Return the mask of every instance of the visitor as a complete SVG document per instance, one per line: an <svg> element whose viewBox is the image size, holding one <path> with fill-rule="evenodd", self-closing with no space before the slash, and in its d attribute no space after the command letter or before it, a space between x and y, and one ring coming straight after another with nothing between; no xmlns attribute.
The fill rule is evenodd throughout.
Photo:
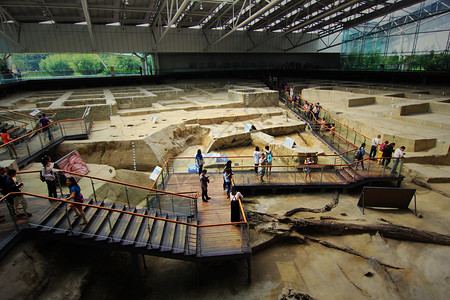
<svg viewBox="0 0 450 300"><path fill-rule="evenodd" d="M210 183L209 176L206 176L207 170L205 169L203 169L201 174L200 176L200 180L202 192L202 200L203 202L207 202L211 199L208 195L208 190L207 192L208 185L209 181Z"/></svg>
<svg viewBox="0 0 450 300"><path fill-rule="evenodd" d="M32 215L31 213L27 213L28 202L26 198L21 194L12 194L7 197L7 203L9 203L9 208L13 215L15 215L16 219L22 219L26 217L31 217ZM18 181L16 177L17 171L14 169L10 169L7 171L7 175L5 179L5 185L6 189L5 194L11 193L16 192L14 193L19 193L21 192L20 188L24 185L23 183ZM21 203L23 212L19 214L19 206Z"/></svg>
<svg viewBox="0 0 450 300"><path fill-rule="evenodd" d="M271 151L268 145L266 146L265 147L265 156L267 163L268 167L267 168L267 173L269 177L271 174L272 164L273 160L273 156L272 149Z"/></svg>
<svg viewBox="0 0 450 300"><path fill-rule="evenodd" d="M390 142L386 140L386 141L380 144L378 154L379 159L378 160L378 164L381 165L381 159L383 156L383 152L385 148L389 143Z"/></svg>
<svg viewBox="0 0 450 300"><path fill-rule="evenodd" d="M309 178L310 183L312 181L311 176L312 168L311 170L311 165L314 163L312 159L311 155L308 155L304 162L304 165L306 165L306 167L304 167L305 176L304 180L307 181L308 176Z"/></svg>
<svg viewBox="0 0 450 300"><path fill-rule="evenodd" d="M51 127L46 125L48 125L52 122L47 118L45 113L43 113L42 116L39 116L39 120L40 128L44 128L42 130L44 134L44 142L46 139L47 134L48 136L50 141L54 139L53 138L50 128Z"/></svg>
<svg viewBox="0 0 450 300"><path fill-rule="evenodd" d="M406 148L405 146L401 146L401 147L396 149L393 156L393 160L394 164L390 172L390 174L395 174L396 172L396 170L400 161L405 155L404 151Z"/></svg>
<svg viewBox="0 0 450 300"><path fill-rule="evenodd" d="M228 171L231 175L232 171L232 165L231 167L232 161L228 160L225 165L223 170L223 174L227 173ZM227 188L226 179L225 181L225 177L224 175L223 190L226 190Z"/></svg>
<svg viewBox="0 0 450 300"><path fill-rule="evenodd" d="M362 170L365 170L364 166L364 162L365 148L366 143L362 143L361 145L355 153L355 160L357 161L355 165L355 171L356 171L360 162L361 162Z"/></svg>
<svg viewBox="0 0 450 300"><path fill-rule="evenodd" d="M197 170L198 168L199 175L202 174L202 171L204 163L204 158L202 154L201 149L198 149L197 152L196 157L195 155Z"/></svg>
<svg viewBox="0 0 450 300"><path fill-rule="evenodd" d="M392 155L394 151L395 143L391 143L387 145L384 148L383 155L382 153L383 160L382 162L383 168L386 168L389 164L391 160Z"/></svg>
<svg viewBox="0 0 450 300"><path fill-rule="evenodd" d="M322 133L323 135L326 130L326 120L323 118L322 117L320 121L319 122L319 123L321 126L320 125L320 129L321 135Z"/></svg>
<svg viewBox="0 0 450 300"><path fill-rule="evenodd" d="M65 199L68 200L73 199L73 202L79 203L83 203L84 199L81 193L81 189L74 178L75 177L70 177L66 179L66 183L70 190L70 195ZM82 217L83 221L79 224L81 225L85 225L87 224L87 220L81 204L70 204L70 208L72 208L77 216L75 218Z"/></svg>
<svg viewBox="0 0 450 300"><path fill-rule="evenodd" d="M231 222L239 222L240 220L240 209L239 200L241 200L244 198L240 192L237 192L235 188L233 186L231 193L230 201L231 213Z"/></svg>
<svg viewBox="0 0 450 300"><path fill-rule="evenodd" d="M267 160L265 155L263 152L259 161L259 169L260 181L261 183L265 182L263 178L265 174L266 170L266 169L265 165L267 164Z"/></svg>
<svg viewBox="0 0 450 300"><path fill-rule="evenodd" d="M0 166L0 191L2 195L6 195L6 177L7 169L4 167ZM0 222L3 222L5 217L4 215L0 215Z"/></svg>
<svg viewBox="0 0 450 300"><path fill-rule="evenodd" d="M374 138L372 139L372 143L370 152L369 157L370 158L375 158L377 151L378 146L380 145L380 141L381 135L379 134Z"/></svg>
<svg viewBox="0 0 450 300"><path fill-rule="evenodd" d="M44 156L42 160L42 163L43 167L41 171L41 178L46 182L48 191L48 195L49 197L58 198L56 184L56 179L55 174L56 170L53 169L50 162L51 160L49 156ZM53 202L54 200L49 199L50 202Z"/></svg>
<svg viewBox="0 0 450 300"><path fill-rule="evenodd" d="M232 174L231 169L226 169L225 173L223 175L225 187L226 188L227 198L231 197L230 196L230 194L232 183L231 178L232 180Z"/></svg>
<svg viewBox="0 0 450 300"><path fill-rule="evenodd" d="M18 159L19 158L15 147L10 136L8 132L7 134L7 130L6 128L2 128L1 131L1 137L3 141L3 142L8 150L10 157L14 159Z"/></svg>
<svg viewBox="0 0 450 300"><path fill-rule="evenodd" d="M256 174L258 174L258 170L259 160L261 157L261 155L260 150L258 146L257 147L256 145L255 150L253 155L255 168L254 167L255 173Z"/></svg>

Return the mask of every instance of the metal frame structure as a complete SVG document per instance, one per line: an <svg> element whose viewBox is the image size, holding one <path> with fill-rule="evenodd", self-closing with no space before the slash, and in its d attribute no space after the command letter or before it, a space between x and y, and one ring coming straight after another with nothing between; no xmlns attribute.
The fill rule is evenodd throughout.
<svg viewBox="0 0 450 300"><path fill-rule="evenodd" d="M20 32L22 24L43 22L47 24L73 24L86 25L93 52L97 50L97 37L93 29L94 25L138 26L148 27L155 40L152 51L156 52L161 42L170 30L188 28L215 31L214 39L209 38L206 50L226 39L237 31L245 31L254 46L246 50L250 51L268 42L278 38L286 38L291 46L283 50L289 51L308 43L318 40L346 29L420 2L421 0L266 0L138 0L116 0L109 4L99 0L26 0L20 1L0 0L0 35L27 51L20 44ZM255 43L252 39L252 32L269 32L274 33L266 39ZM301 39L307 33L313 33L308 42Z"/></svg>

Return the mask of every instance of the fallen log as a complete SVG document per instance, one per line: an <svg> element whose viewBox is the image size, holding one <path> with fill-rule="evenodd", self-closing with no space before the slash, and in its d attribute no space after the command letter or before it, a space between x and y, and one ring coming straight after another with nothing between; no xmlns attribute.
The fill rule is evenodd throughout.
<svg viewBox="0 0 450 300"><path fill-rule="evenodd" d="M361 224L345 223L322 220L308 220L302 219L278 218L279 222L292 224L294 226L291 228L301 234L308 233L323 233L335 235L360 234L365 233L376 234L377 232L381 235L389 238L405 240L416 242L429 243L444 245L450 245L450 235L443 234L392 224Z"/></svg>
<svg viewBox="0 0 450 300"><path fill-rule="evenodd" d="M291 230L295 231L301 234L310 234L319 233L335 235L361 234L365 233L374 234L378 232L381 236L396 239L416 242L429 243L443 245L450 245L450 235L427 231L393 224L359 224L336 222L325 220L296 219L286 218L280 218L275 215L265 214L261 214L257 212L249 211L247 215L251 227L257 226L258 224L268 222L276 222L285 223L292 225Z"/></svg>
<svg viewBox="0 0 450 300"><path fill-rule="evenodd" d="M321 213L325 212L330 211L338 205L339 199L339 195L336 191L333 195L331 202L323 207L314 209L302 207L296 208L289 211L284 214L286 216L291 216L296 213L299 212L304 212Z"/></svg>

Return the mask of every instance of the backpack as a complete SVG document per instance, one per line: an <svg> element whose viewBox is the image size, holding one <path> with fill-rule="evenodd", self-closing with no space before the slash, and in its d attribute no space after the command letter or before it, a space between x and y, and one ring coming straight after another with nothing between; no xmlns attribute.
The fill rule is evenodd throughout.
<svg viewBox="0 0 450 300"><path fill-rule="evenodd" d="M361 149L358 149L355 153L355 159L358 159L360 157L361 153Z"/></svg>
<svg viewBox="0 0 450 300"><path fill-rule="evenodd" d="M271 151L267 153L267 162L270 163L271 163L273 159L272 158L272 152Z"/></svg>

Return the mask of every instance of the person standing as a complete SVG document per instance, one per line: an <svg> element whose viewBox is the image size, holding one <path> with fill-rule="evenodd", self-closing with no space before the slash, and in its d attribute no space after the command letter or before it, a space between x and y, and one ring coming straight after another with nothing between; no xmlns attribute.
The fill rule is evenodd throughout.
<svg viewBox="0 0 450 300"><path fill-rule="evenodd" d="M240 192L237 192L235 188L233 186L231 193L230 199L231 213L231 222L239 222L240 220L240 211L239 200L241 200L244 198Z"/></svg>
<svg viewBox="0 0 450 300"><path fill-rule="evenodd" d="M33 214L26 212L28 206L28 202L26 198L21 194L12 194L7 197L7 201L9 204L9 208L13 215L15 215L16 219L21 219L27 216L29 217ZM5 194L16 192L18 193L21 192L20 188L24 185L22 182L18 182L16 178L17 171L13 169L9 169L7 172L7 175L5 179L5 184L6 190ZM23 213L19 213L19 205L22 201L22 207Z"/></svg>
<svg viewBox="0 0 450 300"><path fill-rule="evenodd" d="M267 160L264 153L260 155L262 156L261 157L259 161L259 170L260 180L262 184L264 181L263 177L264 177L266 169L265 165L267 164Z"/></svg>
<svg viewBox="0 0 450 300"><path fill-rule="evenodd" d="M386 142L381 143L379 147L378 155L379 159L378 160L378 164L381 165L381 159L383 156L383 152L385 148L389 143L389 141L384 141Z"/></svg>
<svg viewBox="0 0 450 300"><path fill-rule="evenodd" d="M208 196L208 192L207 187L208 189L208 183L210 182L209 177L210 176L206 176L207 170L205 169L203 169L201 174L200 176L200 180L202 192L202 200L203 202L207 202L212 198Z"/></svg>
<svg viewBox="0 0 450 300"><path fill-rule="evenodd" d="M228 160L225 165L223 171L224 176L227 172L229 172L231 174L232 174L232 161ZM222 177L224 178L223 185L223 190L226 190L227 188L226 178L229 178L226 176ZM230 179L230 185L231 183L231 175L229 177ZM229 191L226 193L229 194Z"/></svg>
<svg viewBox="0 0 450 300"><path fill-rule="evenodd" d="M394 151L395 143L390 143L384 147L383 156L382 154L383 159L382 164L385 169L389 164L391 160L391 157Z"/></svg>
<svg viewBox="0 0 450 300"><path fill-rule="evenodd" d="M362 143L361 145L355 153L355 160L357 161L355 165L355 171L356 171L360 162L361 162L362 170L365 170L364 165L364 161L363 161L365 153L365 143Z"/></svg>
<svg viewBox="0 0 450 300"><path fill-rule="evenodd" d="M202 171L204 163L204 158L202 154L201 149L198 149L196 156L195 155L196 163L199 173L199 175L202 174Z"/></svg>
<svg viewBox="0 0 450 300"><path fill-rule="evenodd" d="M41 171L41 177L43 178L47 185L48 191L48 195L49 197L58 198L56 184L55 170L52 167L50 161L50 157L48 156L44 156L42 160L42 163L43 167ZM51 202L54 200L48 200Z"/></svg>
<svg viewBox="0 0 450 300"><path fill-rule="evenodd" d="M393 158L394 164L391 171L390 170L390 174L395 174L396 172L396 170L400 161L405 155L404 151L406 148L405 146L401 146L401 147L396 149L394 153Z"/></svg>
<svg viewBox="0 0 450 300"><path fill-rule="evenodd" d="M268 165L267 169L267 173L270 177L271 174L272 164L273 159L273 155L272 150L271 151L268 145L266 146L265 147L265 152L266 164Z"/></svg>
<svg viewBox="0 0 450 300"><path fill-rule="evenodd" d="M223 174L225 187L226 188L227 198L231 197L230 196L230 193L232 184L231 180L232 178L232 174L231 169L226 169L225 173Z"/></svg>
<svg viewBox="0 0 450 300"><path fill-rule="evenodd" d="M381 140L380 141L381 135L379 134L374 138L372 139L372 143L369 155L369 158L375 158L377 151L377 149L380 144Z"/></svg>
<svg viewBox="0 0 450 300"><path fill-rule="evenodd" d="M305 181L307 181L308 176L309 178L310 183L312 181L311 176L312 168L311 170L311 165L314 163L312 159L311 155L308 155L303 164L307 166L304 168L305 176Z"/></svg>
<svg viewBox="0 0 450 300"><path fill-rule="evenodd" d="M43 113L42 116L38 116L40 117L39 119L40 129L41 127L44 134L44 142L46 139L47 134L48 136L50 141L53 140L52 134L50 128L51 127L46 125L49 125L52 122L47 118L45 113ZM46 126L48 127L44 127Z"/></svg>
<svg viewBox="0 0 450 300"><path fill-rule="evenodd" d="M11 158L17 159L19 158L17 152L13 143L11 142L12 140L6 128L2 128L4 129L1 129L1 137L3 141L7 148Z"/></svg>
<svg viewBox="0 0 450 300"><path fill-rule="evenodd" d="M70 195L65 199L68 200L73 199L73 202L79 203L83 203L84 199L81 193L81 189L74 178L75 177L70 177L66 179L66 183L70 190ZM70 206L78 217L82 217L83 221L79 224L81 225L85 225L87 224L87 220L81 204L70 204Z"/></svg>
<svg viewBox="0 0 450 300"><path fill-rule="evenodd" d="M255 170L255 174L258 174L258 170L259 160L261 157L261 155L260 150L258 146L256 146L255 149L253 156L254 160Z"/></svg>

